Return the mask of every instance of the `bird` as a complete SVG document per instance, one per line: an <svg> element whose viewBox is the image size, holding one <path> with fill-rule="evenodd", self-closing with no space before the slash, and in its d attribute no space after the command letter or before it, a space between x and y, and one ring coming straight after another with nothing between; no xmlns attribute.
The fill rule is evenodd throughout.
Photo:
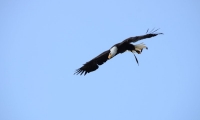
<svg viewBox="0 0 200 120"><path fill-rule="evenodd" d="M91 60L83 64L83 66L76 70L74 74L76 75L80 74L81 76L83 73L84 77L85 75L98 69L100 65L103 65L106 61L111 59L115 56L119 54L121 54L125 52L125 51L129 51L133 53L141 54L141 53L144 48L148 49L148 47L143 43L137 44L135 45L130 43L134 42L133 43L143 39L154 37L158 35L162 34L164 33L157 33L155 32L159 29L154 30L153 28L149 33L149 29L148 28L145 35L141 35L132 37L130 37L126 39L121 42L114 45L109 49L103 52ZM136 58L135 54L134 54L136 61L138 64L139 65L137 57Z"/></svg>

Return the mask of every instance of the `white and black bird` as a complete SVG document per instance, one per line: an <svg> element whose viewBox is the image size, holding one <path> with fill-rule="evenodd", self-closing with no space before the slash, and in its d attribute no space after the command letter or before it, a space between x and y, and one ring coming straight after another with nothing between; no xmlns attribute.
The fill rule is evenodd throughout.
<svg viewBox="0 0 200 120"><path fill-rule="evenodd" d="M146 45L145 47L145 44L141 43L142 44L138 44L134 45L130 43L132 42L136 42L143 39L154 37L158 35L162 34L164 33L155 33L158 29L157 30L153 30L149 33L148 34L148 29L145 35L136 36L134 37L130 37L126 39L121 42L114 45L108 50L105 51L96 57L89 61L84 64L83 65L81 68L77 69L75 73L73 73L78 75L78 74L82 75L82 74L86 75L86 74L96 70L98 69L99 65L101 65L107 61L108 60L112 58L120 53L124 53L125 51L129 51L133 53L137 53L140 54L144 48L148 49ZM138 61L135 55L136 54L134 54L137 64L138 62Z"/></svg>

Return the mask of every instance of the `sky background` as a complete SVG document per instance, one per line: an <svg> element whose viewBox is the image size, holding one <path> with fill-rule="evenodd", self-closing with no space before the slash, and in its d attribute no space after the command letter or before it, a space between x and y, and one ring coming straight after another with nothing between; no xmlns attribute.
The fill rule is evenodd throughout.
<svg viewBox="0 0 200 120"><path fill-rule="evenodd" d="M88 0L16 0L1 0L0 3L0 120L200 120L200 54L199 50L200 40L200 1L196 0L167 0L163 1L157 0L142 0L138 1L130 0L104 0L100 1ZM79 76L73 75L76 69L80 67L86 62L108 49L113 45L129 37L139 35L144 35L147 29L160 28L159 32L165 33L153 38L140 41L135 44L143 42L149 47L149 50L144 50L142 54L137 55L140 65L138 66L132 53L128 52L117 56L100 67L97 71L90 73L85 76Z"/></svg>

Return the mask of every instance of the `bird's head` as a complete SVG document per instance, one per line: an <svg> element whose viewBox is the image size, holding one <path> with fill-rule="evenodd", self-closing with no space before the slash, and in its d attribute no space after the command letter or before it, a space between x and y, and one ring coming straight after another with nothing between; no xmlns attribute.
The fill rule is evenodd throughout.
<svg viewBox="0 0 200 120"><path fill-rule="evenodd" d="M109 56L108 54L108 59L110 59L116 55L118 48L115 46L111 48L110 51Z"/></svg>

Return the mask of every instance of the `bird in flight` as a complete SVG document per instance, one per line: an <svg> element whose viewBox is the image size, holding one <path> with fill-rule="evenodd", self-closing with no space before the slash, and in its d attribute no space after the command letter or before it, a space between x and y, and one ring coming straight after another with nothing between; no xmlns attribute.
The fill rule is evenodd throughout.
<svg viewBox="0 0 200 120"><path fill-rule="evenodd" d="M148 47L143 44L144 43L134 45L130 43L134 42L133 43L143 39L154 37L158 35L162 34L164 33L157 33L155 32L159 29L154 30L154 29L149 32L149 29L148 29L145 35L136 36L134 37L130 37L124 40L123 41L112 46L110 49L103 52L101 54L89 61L84 64L83 65L83 66L76 70L74 74L78 75L78 74L82 75L82 74L86 75L86 74L94 71L98 69L100 65L104 64L107 60L109 60L120 53L122 54L123 53L126 51L131 51L129 52L136 53L140 54L144 48L148 49ZM137 56L136 58L135 54L134 55L137 63L138 63Z"/></svg>

